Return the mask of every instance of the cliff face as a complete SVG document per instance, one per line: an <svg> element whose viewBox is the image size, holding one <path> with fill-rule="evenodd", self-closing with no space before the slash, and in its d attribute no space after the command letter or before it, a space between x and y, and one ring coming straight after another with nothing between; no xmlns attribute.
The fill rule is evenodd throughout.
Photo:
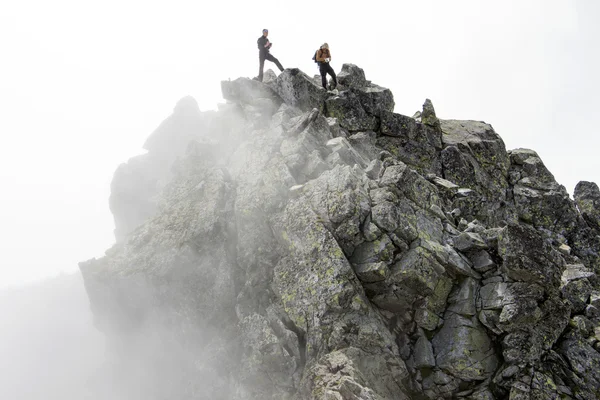
<svg viewBox="0 0 600 400"><path fill-rule="evenodd" d="M200 113L188 98L186 113L175 112L149 140L147 160L162 160L149 169L132 160L116 172L111 200L119 241L104 257L80 263L97 325L113 343L115 370L129 398L272 399L593 399L600 397L600 287L597 280L600 245L600 192L594 183L580 182L573 202L533 150L506 150L501 138L486 122L438 120L430 100L414 118L395 113L392 92L368 81L360 68L346 63L340 74L338 91L326 92L317 81L296 69L288 69L277 77L268 72L264 83L242 78L221 83L225 103L217 112Z"/></svg>

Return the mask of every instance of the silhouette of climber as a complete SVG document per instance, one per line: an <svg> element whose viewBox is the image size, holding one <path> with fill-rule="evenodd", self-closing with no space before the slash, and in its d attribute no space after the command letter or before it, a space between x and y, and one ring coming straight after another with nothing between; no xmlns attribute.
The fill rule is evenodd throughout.
<svg viewBox="0 0 600 400"><path fill-rule="evenodd" d="M337 87L337 80L336 75L333 69L329 64L331 60L331 55L328 44L324 43L317 52L316 59L318 63L322 80L322 85L327 91L327 80L326 75L328 74L332 77L333 81L333 86L331 87L331 91Z"/></svg>
<svg viewBox="0 0 600 400"><path fill-rule="evenodd" d="M265 60L268 60L276 64L280 71L283 71L284 69L280 62L274 56L270 54L270 50L272 43L268 39L268 30L263 28L263 34L257 41L259 52L259 74L256 79L262 83L263 77L263 72Z"/></svg>

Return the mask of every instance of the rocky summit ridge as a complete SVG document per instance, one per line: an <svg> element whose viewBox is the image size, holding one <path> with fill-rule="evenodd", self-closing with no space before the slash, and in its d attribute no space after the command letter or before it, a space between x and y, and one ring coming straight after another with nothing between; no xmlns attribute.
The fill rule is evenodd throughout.
<svg viewBox="0 0 600 400"><path fill-rule="evenodd" d="M144 145L148 153L133 158L115 171L110 202L115 221L117 242L103 257L80 263L96 324L109 340L116 386L127 399L322 399L326 400L435 399L600 399L600 191L595 183L579 182L572 201L564 187L558 184L534 150L507 150L500 136L485 122L438 119L429 99L413 118L395 113L392 91L369 82L361 68L346 63L338 76L339 88L329 92L320 87L319 80L296 69L266 73L264 83L244 78L222 82L223 103L216 111L200 112L194 98L184 98Z"/></svg>

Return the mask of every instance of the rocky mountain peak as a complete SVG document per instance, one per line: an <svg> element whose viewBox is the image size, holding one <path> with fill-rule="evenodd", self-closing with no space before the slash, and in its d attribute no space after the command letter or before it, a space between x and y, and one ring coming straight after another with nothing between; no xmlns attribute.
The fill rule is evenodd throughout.
<svg viewBox="0 0 600 400"><path fill-rule="evenodd" d="M395 113L392 91L368 81L363 70L353 64L343 65L337 90L327 91L300 69L287 69L278 76L268 70L263 83L245 78L221 82L225 103L215 112L199 112L194 99L184 98L144 145L148 152L118 167L113 181L111 203L116 225L117 244L101 258L80 263L97 326L112 340L115 360L113 365L129 398L264 399L593 399L600 395L600 288L597 277L600 266L599 189L594 183L580 182L573 201L532 149L508 150L491 125L479 121L439 120L429 99L415 118Z"/></svg>

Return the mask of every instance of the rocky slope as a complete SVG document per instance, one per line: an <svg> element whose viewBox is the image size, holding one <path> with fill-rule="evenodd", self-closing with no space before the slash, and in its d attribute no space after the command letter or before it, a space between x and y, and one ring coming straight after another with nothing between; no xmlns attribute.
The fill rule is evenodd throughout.
<svg viewBox="0 0 600 400"><path fill-rule="evenodd" d="M330 93L299 69L288 69L277 77L270 71L263 83L243 78L221 83L225 103L216 112L200 113L192 98L184 99L147 143L148 153L120 166L115 175L111 203L116 222L117 244L102 258L80 263L97 325L108 336L116 355L113 367L129 390L128 398L161 399L471 399L597 399L600 395L600 288L596 275L600 269L600 192L595 183L580 182L573 201L532 149L506 150L501 138L488 123L438 119L429 99L413 118L395 113L392 91L369 82L359 67L346 63L339 75L339 89Z"/></svg>

